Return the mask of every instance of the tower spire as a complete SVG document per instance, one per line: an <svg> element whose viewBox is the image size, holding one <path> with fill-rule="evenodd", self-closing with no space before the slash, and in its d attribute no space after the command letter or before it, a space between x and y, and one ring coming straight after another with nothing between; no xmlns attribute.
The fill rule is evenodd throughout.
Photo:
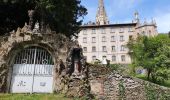
<svg viewBox="0 0 170 100"><path fill-rule="evenodd" d="M96 24L101 25L109 24L109 23L105 9L103 0L99 0L98 7L98 9L96 17Z"/></svg>

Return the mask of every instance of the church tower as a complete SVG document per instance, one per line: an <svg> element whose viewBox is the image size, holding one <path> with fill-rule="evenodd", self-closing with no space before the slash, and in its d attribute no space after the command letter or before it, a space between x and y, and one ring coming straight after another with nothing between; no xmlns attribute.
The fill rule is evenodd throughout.
<svg viewBox="0 0 170 100"><path fill-rule="evenodd" d="M103 0L99 0L98 5L98 9L96 17L96 24L99 25L104 25L109 24L109 23L105 9Z"/></svg>
<svg viewBox="0 0 170 100"><path fill-rule="evenodd" d="M139 24L140 22L139 17L139 13L136 11L134 14L134 22Z"/></svg>

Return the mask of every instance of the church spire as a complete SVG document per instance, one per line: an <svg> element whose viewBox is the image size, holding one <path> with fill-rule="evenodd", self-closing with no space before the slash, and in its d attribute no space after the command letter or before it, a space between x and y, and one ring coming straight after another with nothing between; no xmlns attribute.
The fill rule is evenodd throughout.
<svg viewBox="0 0 170 100"><path fill-rule="evenodd" d="M109 24L109 23L105 9L103 0L99 0L98 9L96 17L96 24L98 25L102 25Z"/></svg>

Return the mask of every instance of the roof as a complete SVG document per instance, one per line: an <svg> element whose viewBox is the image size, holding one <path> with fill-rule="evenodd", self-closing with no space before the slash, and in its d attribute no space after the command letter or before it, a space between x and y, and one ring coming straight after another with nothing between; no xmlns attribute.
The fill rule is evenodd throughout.
<svg viewBox="0 0 170 100"><path fill-rule="evenodd" d="M151 26L158 27L154 24L143 24L145 25L141 25L136 28L136 29L148 26Z"/></svg>
<svg viewBox="0 0 170 100"><path fill-rule="evenodd" d="M83 25L79 27L82 28L96 28L109 27L118 27L131 26L136 26L138 24L136 23L123 23L121 24L114 24L100 25Z"/></svg>

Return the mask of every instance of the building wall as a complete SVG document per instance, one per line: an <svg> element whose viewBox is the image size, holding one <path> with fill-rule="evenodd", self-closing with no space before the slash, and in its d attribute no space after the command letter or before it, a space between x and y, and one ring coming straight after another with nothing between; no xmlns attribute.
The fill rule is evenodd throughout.
<svg viewBox="0 0 170 100"><path fill-rule="evenodd" d="M86 56L87 60L87 62L92 63L96 60L94 59L98 59L101 61L103 60L103 56L106 56L107 59L111 61L111 64L129 64L131 63L131 59L129 55L128 54L128 50L127 46L126 46L129 40L130 37L135 38L139 35L137 34L142 34L148 36L153 36L157 35L157 30L155 25L145 25L139 26L138 24L134 25L132 24L134 23L131 23L124 26L123 25L111 26L113 25L107 26L108 25L100 26L102 27L95 25L98 27L91 27L85 26L80 32L78 36L78 40L83 49L84 56ZM103 46L106 46L106 51L103 51ZM124 59L120 56L125 56L125 61L121 60ZM96 51L91 50L93 49L91 48L96 47ZM112 50L112 46L115 46L115 50ZM121 50L121 46L124 46L124 50ZM117 60L112 60L114 59L113 56L117 57L115 59ZM103 37L105 37L105 39L103 42ZM114 41L112 38L114 35ZM123 42L121 39L123 36ZM102 30L104 29L105 31L103 32ZM95 38L95 40L92 39ZM84 49L87 48L87 50Z"/></svg>
<svg viewBox="0 0 170 100"><path fill-rule="evenodd" d="M153 24L148 24L150 25L147 24L143 24L145 25L142 25L138 27L136 27L136 33L142 35L149 36L147 37L152 37L158 35L157 28L157 26Z"/></svg>
<svg viewBox="0 0 170 100"><path fill-rule="evenodd" d="M113 26L111 27L106 27L90 28L86 28L84 29L80 32L78 40L80 45L82 46L82 48L86 47L88 51L84 50L84 56L88 57L87 58L87 62L92 62L94 61L94 57L95 55L96 59L102 60L105 55L107 59L111 61L111 63L114 63L127 64L131 63L131 60L128 54L128 49L126 46L127 42L129 41L129 37L133 35L135 31L135 27L133 26L124 26L118 27ZM125 56L125 61L123 61L121 60L121 56ZM103 51L103 46L106 46L106 51ZM94 51L93 52L92 47L96 47L96 51ZM111 58L114 56L116 57L116 59L115 61ZM115 50L112 50L112 46L115 46ZM121 46L124 46L124 50L121 50ZM85 42L85 40L83 41L84 38L88 39ZM102 32L102 30L103 29L106 31ZM93 38L95 38L95 41L93 41ZM95 32L92 31L95 29ZM114 35L114 40L113 38ZM105 40L104 38L105 36Z"/></svg>

